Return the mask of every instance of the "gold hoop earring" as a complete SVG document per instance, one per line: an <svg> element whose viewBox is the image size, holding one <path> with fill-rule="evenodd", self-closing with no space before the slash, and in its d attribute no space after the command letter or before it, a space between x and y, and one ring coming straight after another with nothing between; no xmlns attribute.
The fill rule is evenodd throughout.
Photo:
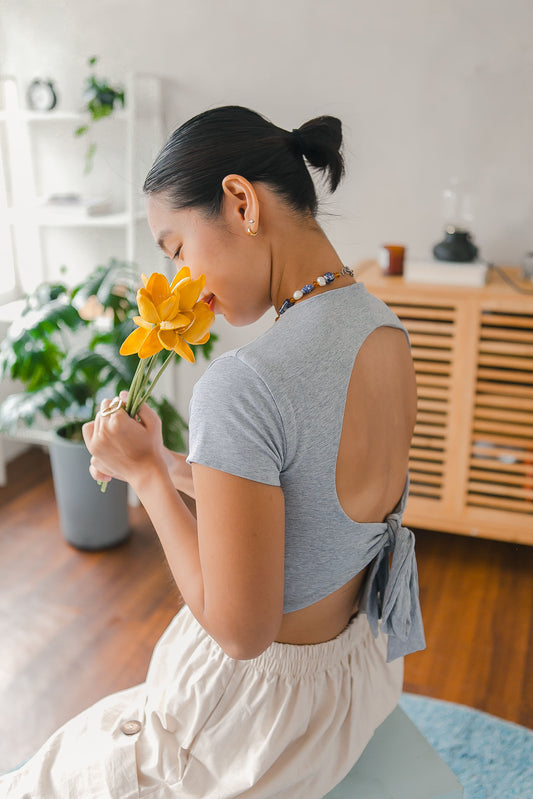
<svg viewBox="0 0 533 799"><path fill-rule="evenodd" d="M255 224L255 220L254 219L250 219L248 222L247 234L250 236L254 237L257 236L257 231L253 232L250 227L250 225Z"/></svg>

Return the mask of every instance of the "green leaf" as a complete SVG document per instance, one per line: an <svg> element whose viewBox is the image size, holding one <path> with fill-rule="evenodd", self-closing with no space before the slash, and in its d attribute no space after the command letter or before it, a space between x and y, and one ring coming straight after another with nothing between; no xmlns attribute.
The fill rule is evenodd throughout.
<svg viewBox="0 0 533 799"><path fill-rule="evenodd" d="M138 356L134 355L130 356L121 356L115 346L102 344L97 346L96 354L101 355L108 365L110 375L115 379L120 382L122 386L120 390L129 388L132 379L138 362Z"/></svg>
<svg viewBox="0 0 533 799"><path fill-rule="evenodd" d="M62 283L40 283L32 294L27 297L26 307L22 313L26 313L30 310L33 310L41 308L50 302L68 294L68 288ZM64 297L65 301L68 298Z"/></svg>
<svg viewBox="0 0 533 799"><path fill-rule="evenodd" d="M81 310L87 302L89 298L96 295L101 284L105 277L106 271L106 267L102 265L96 268L84 281L73 289L71 293L71 302L76 309Z"/></svg>
<svg viewBox="0 0 533 799"><path fill-rule="evenodd" d="M135 299L137 290L140 284L139 276L134 268L130 265L112 258L107 265L98 266L83 282L74 289L71 296L73 305L80 311L91 297L95 295L104 308L123 309L122 318L136 308Z"/></svg>
<svg viewBox="0 0 533 799"><path fill-rule="evenodd" d="M65 329L75 330L85 324L75 309L66 300L64 296L60 296L59 298L51 301L41 307L26 312L18 319L13 322L7 332L6 338L11 342L17 341L28 336L44 340L51 334L60 332Z"/></svg>
<svg viewBox="0 0 533 799"><path fill-rule="evenodd" d="M76 137L80 137L85 134L89 131L89 125L83 125L75 129L74 134Z"/></svg>
<svg viewBox="0 0 533 799"><path fill-rule="evenodd" d="M167 399L155 399L152 396L148 402L153 407L161 418L163 439L165 446L176 452L185 452L186 446L184 435L189 428L186 422Z"/></svg>
<svg viewBox="0 0 533 799"><path fill-rule="evenodd" d="M0 429L13 435L22 423L28 426L32 425L37 417L41 415L48 419L61 416L72 406L72 396L67 387L58 382L40 389L34 392L22 392L9 395L0 405Z"/></svg>
<svg viewBox="0 0 533 799"><path fill-rule="evenodd" d="M140 280L134 269L118 261L112 260L106 270L106 273L97 292L97 298L105 308L110 307L116 310L118 302L127 314L133 310L137 310L136 303L136 295L137 291L140 286Z"/></svg>
<svg viewBox="0 0 533 799"><path fill-rule="evenodd" d="M2 375L7 374L13 379L18 379L27 384L26 388L31 391L58 378L61 372L65 352L51 339L35 339L32 335L26 334L13 341L7 337L0 347L0 370Z"/></svg>
<svg viewBox="0 0 533 799"><path fill-rule="evenodd" d="M92 169L94 157L96 150L97 146L95 142L91 142L88 146L86 153L85 159L85 163L84 174L86 175L90 173Z"/></svg>
<svg viewBox="0 0 533 799"><path fill-rule="evenodd" d="M135 325L130 317L121 322L116 322L110 329L103 331L98 330L93 335L89 345L91 349L95 349L97 345L101 344L114 346L118 353L123 342L133 330Z"/></svg>

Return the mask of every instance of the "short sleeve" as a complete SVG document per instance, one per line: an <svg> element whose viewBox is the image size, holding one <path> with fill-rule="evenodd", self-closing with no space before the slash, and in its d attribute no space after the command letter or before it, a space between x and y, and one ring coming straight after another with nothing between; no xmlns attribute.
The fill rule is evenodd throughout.
<svg viewBox="0 0 533 799"><path fill-rule="evenodd" d="M199 463L241 477L266 484L279 486L284 459L285 443L282 419L274 397L265 382L256 371L233 354L226 354L213 361L194 388L189 410L189 448L188 463Z"/></svg>

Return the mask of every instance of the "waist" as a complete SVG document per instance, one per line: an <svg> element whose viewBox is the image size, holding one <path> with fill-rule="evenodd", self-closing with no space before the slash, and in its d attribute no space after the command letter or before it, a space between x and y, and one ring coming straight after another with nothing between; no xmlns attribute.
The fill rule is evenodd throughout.
<svg viewBox="0 0 533 799"><path fill-rule="evenodd" d="M322 643L335 639L347 626L352 618L357 614L359 601L368 567L367 567L338 589L324 598L304 608L284 614L281 626L275 641L281 643L301 645Z"/></svg>

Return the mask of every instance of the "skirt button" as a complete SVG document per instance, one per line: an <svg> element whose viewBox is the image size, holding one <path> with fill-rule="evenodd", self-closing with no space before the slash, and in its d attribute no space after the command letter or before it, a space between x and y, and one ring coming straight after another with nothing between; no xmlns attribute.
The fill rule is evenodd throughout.
<svg viewBox="0 0 533 799"><path fill-rule="evenodd" d="M130 720L123 723L120 728L122 732L126 735L132 735L136 734L141 730L142 726L141 722L137 720Z"/></svg>

